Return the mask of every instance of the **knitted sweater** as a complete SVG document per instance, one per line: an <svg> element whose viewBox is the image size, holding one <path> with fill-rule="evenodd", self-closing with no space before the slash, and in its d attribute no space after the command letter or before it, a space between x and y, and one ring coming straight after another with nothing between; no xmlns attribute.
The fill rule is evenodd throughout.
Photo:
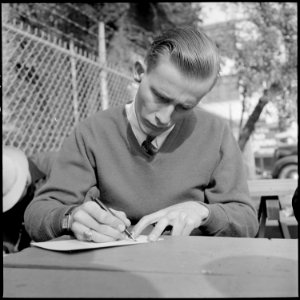
<svg viewBox="0 0 300 300"><path fill-rule="evenodd" d="M228 125L224 120L197 107L173 128L157 154L152 157L145 153L136 139L127 119L124 107L116 107L97 113L82 121L64 142L53 165L48 181L37 192L35 197L25 211L25 227L33 240L40 241L51 239L62 234L61 223L64 214L71 205L79 205L83 203L86 194L90 188L96 185L100 190L101 199L110 207L125 212L133 225L142 217L177 203L188 201L199 201L208 207L209 215L196 234L222 236L245 236L254 237L258 229L258 223L255 210L250 199L241 153Z"/></svg>

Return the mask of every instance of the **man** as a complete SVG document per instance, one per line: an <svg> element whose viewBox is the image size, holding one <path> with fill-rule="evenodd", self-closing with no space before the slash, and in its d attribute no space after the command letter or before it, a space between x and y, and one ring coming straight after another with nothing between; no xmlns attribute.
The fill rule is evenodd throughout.
<svg viewBox="0 0 300 300"><path fill-rule="evenodd" d="M172 228L171 235L191 235L240 236L254 237L259 229L255 210L250 200L245 173L239 148L227 124L219 118L197 107L200 101L214 86L218 76L220 65L218 51L214 43L202 32L193 28L188 27L171 30L154 40L143 62L136 62L134 78L139 85L135 100L124 107L117 107L99 112L83 121L65 141L53 166L49 180L39 191L25 212L25 225L32 239L42 241L54 238L67 233L74 235L77 239L98 242L105 242L126 238L124 228L134 224L132 234L136 237L150 227L149 240L155 241L168 228ZM108 213L91 200L94 190L104 203L111 208L118 218Z"/></svg>

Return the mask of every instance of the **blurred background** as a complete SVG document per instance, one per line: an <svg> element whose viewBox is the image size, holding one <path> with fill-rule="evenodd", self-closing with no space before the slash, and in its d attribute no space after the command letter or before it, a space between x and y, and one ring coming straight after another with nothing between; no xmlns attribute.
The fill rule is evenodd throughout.
<svg viewBox="0 0 300 300"><path fill-rule="evenodd" d="M59 149L64 139L73 129L77 122L102 109L132 101L136 90L132 74L134 60L142 59L153 37L165 29L181 25L196 25L203 29L218 45L222 58L221 74L216 86L198 105L219 115L228 121L243 153L249 179L272 178L298 178L297 65L297 2L291 2L174 2L136 3L2 3L2 72L3 78L2 105L3 145L10 145L20 148L29 156L37 152Z"/></svg>

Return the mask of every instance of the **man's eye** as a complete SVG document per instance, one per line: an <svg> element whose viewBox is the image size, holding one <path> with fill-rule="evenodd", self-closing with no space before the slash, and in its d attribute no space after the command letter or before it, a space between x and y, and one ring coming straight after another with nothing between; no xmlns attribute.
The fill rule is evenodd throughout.
<svg viewBox="0 0 300 300"><path fill-rule="evenodd" d="M166 104L170 103L170 101L169 100L162 97L157 96L157 98L159 101L160 102Z"/></svg>
<svg viewBox="0 0 300 300"><path fill-rule="evenodd" d="M176 108L177 111L187 111L191 109L190 107L186 107L181 105L177 105Z"/></svg>

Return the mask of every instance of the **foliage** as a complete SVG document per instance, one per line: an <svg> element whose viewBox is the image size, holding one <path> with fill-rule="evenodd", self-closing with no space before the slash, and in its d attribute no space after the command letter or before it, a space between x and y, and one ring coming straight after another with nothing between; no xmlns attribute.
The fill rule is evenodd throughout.
<svg viewBox="0 0 300 300"><path fill-rule="evenodd" d="M199 14L201 10L201 6L196 3L186 2L137 2L131 3L127 2L121 3L115 2L97 3L90 2L86 3L10 3L11 9L11 18L15 18L32 27L40 29L47 33L51 33L63 41L67 41L71 38L75 40L75 45L91 53L92 51L96 56L98 52L98 43L97 39L98 31L98 22L102 20L105 24L105 34L107 51L108 57L111 62L129 70L133 60L137 56L143 56L148 45L151 41L154 35L158 34L161 30L178 25L191 24L196 24L200 22Z"/></svg>
<svg viewBox="0 0 300 300"><path fill-rule="evenodd" d="M143 57L147 48L153 37L161 32L161 31L175 26L197 24L201 21L199 14L201 10L201 6L188 2L183 3L171 2L136 2L134 3L130 3L127 11L119 21L119 25L114 37L109 44L108 49L110 59L115 62L121 62L130 71L136 56Z"/></svg>
<svg viewBox="0 0 300 300"><path fill-rule="evenodd" d="M247 14L247 21L240 23L237 27L235 56L237 72L239 79L240 89L244 98L244 108L251 97L256 93L260 93L260 97L256 106L240 133L239 144L242 150L254 129L255 125L267 103L271 102L275 104L279 111L279 125L282 130L289 126L290 122L296 118L297 92L297 3L289 2L257 2L251 3L239 3Z"/></svg>

